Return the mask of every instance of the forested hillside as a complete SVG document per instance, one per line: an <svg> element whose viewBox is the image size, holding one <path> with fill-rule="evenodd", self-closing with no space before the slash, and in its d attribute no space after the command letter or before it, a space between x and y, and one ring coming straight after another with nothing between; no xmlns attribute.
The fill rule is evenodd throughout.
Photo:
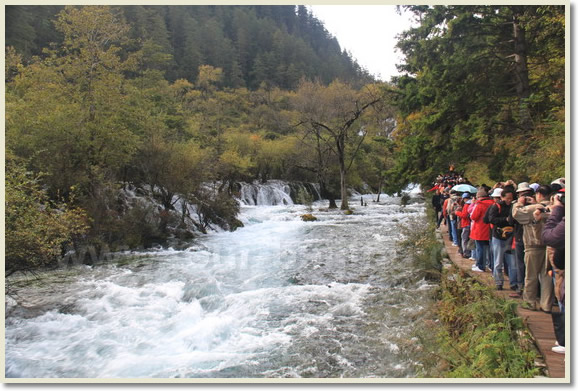
<svg viewBox="0 0 578 391"><path fill-rule="evenodd" d="M319 183L323 198L344 200L341 207L347 209L347 187L369 183L376 188L382 183L391 144L387 137L394 127L393 112L383 102L383 86L361 82L366 78L323 27L300 6L295 14L292 7L128 7L86 6L82 7L15 7L11 12L9 44L6 50L6 125L7 271L24 270L53 263L59 254L81 243L111 250L165 244L168 238L188 239L212 228L237 229L239 181L282 179ZM126 189L152 199L150 203L129 203ZM297 70L289 83L281 71L284 66ZM53 44L42 41L46 37L56 38ZM41 19L31 16L42 11Z"/></svg>
<svg viewBox="0 0 578 391"><path fill-rule="evenodd" d="M303 6L139 6L119 6L115 10L129 25L127 36L132 42L123 49L128 52L142 45L148 68L161 70L167 80L188 79L191 83L197 79L200 65L209 65L223 69L223 77L219 84L224 87L257 89L262 83L286 89L295 88L302 77L312 79L319 78L325 85L337 78L360 85L371 80L370 75L357 64L346 51L341 48L336 38L330 35L321 23ZM51 23L64 6L6 6L6 45L13 47L26 58L41 54L51 43L62 44L63 34Z"/></svg>
<svg viewBox="0 0 578 391"><path fill-rule="evenodd" d="M399 148L396 159L395 177L403 181L426 182L445 170L450 162L477 183L492 182L508 178L518 181L545 181L564 176L565 162L565 6L542 6L478 6L407 6L421 24L401 35L398 46L406 58L400 69L405 73L395 81L400 93L396 99L399 110L399 126L396 131L396 141Z"/></svg>

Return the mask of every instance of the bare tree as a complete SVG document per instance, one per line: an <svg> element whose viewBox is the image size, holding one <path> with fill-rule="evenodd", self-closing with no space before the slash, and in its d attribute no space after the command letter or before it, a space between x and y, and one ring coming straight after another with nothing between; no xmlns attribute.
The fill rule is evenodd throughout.
<svg viewBox="0 0 578 391"><path fill-rule="evenodd" d="M349 209L348 200L346 177L372 125L364 115L370 108L379 109L379 105L383 100L379 88L375 85L364 86L359 92L346 84L339 81L334 81L327 87L318 82L312 82L302 80L296 94L296 107L300 114L299 126L303 127L305 137L311 137L317 144L316 152L320 155L319 160L323 161L322 153L331 153L335 155L338 162L340 177L341 210ZM324 167L319 167L320 171Z"/></svg>

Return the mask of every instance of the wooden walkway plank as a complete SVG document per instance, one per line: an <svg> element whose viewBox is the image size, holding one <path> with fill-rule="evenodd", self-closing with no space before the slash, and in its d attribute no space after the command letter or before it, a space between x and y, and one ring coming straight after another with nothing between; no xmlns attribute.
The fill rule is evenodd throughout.
<svg viewBox="0 0 578 391"><path fill-rule="evenodd" d="M533 336L539 351L545 361L549 377L554 378L566 378L565 371L565 355L553 352L551 349L556 342L551 315L541 311L533 311L524 309L518 304L517 311L518 315L524 320ZM473 272L471 268L475 261L464 258L458 253L458 247L453 246L449 238L446 227L441 224L440 228L445 246L448 256L452 262L461 269L465 271L474 278L490 287L495 287L493 276L489 271L483 272ZM494 290L494 294L499 297L509 300L513 300L521 304L522 300L509 297L509 294L513 292L510 288L508 278L505 277L502 291ZM554 307L552 311L557 311L559 307ZM570 380L568 375L567 379Z"/></svg>

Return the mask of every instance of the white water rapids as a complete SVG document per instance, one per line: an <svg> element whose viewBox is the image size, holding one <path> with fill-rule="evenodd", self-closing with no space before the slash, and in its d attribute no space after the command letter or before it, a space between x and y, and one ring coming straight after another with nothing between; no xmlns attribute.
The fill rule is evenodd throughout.
<svg viewBox="0 0 578 391"><path fill-rule="evenodd" d="M246 226L234 232L213 233L195 240L185 251L161 250L127 255L93 266L76 267L52 273L19 289L19 299L29 308L11 307L6 322L6 377L41 378L165 378L350 377L413 377L420 367L419 360L406 353L405 348L415 342L411 335L414 322L430 304L431 285L415 277L415 271L396 257L394 243L399 238L398 224L424 214L424 205L416 202L401 208L399 198L384 197L379 204L372 202L372 196L363 196L369 206L361 207L359 197L350 200L355 212L350 217L339 211L320 210L321 203L313 203L313 214L320 220L304 223L299 216L308 212L304 205L243 206L240 217Z"/></svg>

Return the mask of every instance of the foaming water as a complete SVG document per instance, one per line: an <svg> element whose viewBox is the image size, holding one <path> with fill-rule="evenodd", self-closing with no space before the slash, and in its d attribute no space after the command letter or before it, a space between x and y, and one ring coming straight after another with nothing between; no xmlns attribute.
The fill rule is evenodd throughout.
<svg viewBox="0 0 578 391"><path fill-rule="evenodd" d="M427 305L430 287L425 281L414 278L415 273L408 264L400 264L393 245L399 236L397 224L424 213L423 203L399 207L399 199L388 197L380 204L370 202L372 196L363 196L369 206L358 206L353 215L347 216L338 211L323 211L317 202L313 207L317 222L302 222L299 215L309 212L303 205L243 206L241 217L245 227L234 232L214 233L200 239L183 251L165 250L146 253L121 267L113 264L77 269L47 286L22 287L20 294L35 312L14 312L6 320L6 377L164 378L185 377L412 377L419 368L419 360L404 353L404 344L410 344L412 325Z"/></svg>

